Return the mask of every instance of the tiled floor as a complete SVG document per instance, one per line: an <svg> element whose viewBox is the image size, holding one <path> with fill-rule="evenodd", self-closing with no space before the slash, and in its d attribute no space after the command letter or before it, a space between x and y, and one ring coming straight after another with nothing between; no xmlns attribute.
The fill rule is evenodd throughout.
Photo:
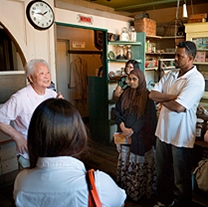
<svg viewBox="0 0 208 207"><path fill-rule="evenodd" d="M89 148L89 154L86 163L86 167L88 168L92 168L101 170L107 173L115 180L116 170L117 152L115 148L115 146L111 145L112 146L107 146L103 144L94 141L90 141ZM12 198L13 186L12 185L2 188L0 188L0 207L14 207L13 196ZM155 203L157 200L156 196L151 197L153 198L147 200L147 199L144 198L137 202L134 202L129 199L128 198L125 204L125 207L153 207ZM194 193L194 200L198 202L201 202L201 205L197 204L194 202L192 207L208 207L208 198L207 194L202 196Z"/></svg>

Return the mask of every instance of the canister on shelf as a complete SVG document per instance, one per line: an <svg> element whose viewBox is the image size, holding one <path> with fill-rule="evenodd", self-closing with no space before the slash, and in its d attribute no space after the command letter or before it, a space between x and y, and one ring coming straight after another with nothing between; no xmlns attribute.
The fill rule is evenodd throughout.
<svg viewBox="0 0 208 207"><path fill-rule="evenodd" d="M123 26L122 31L120 35L120 41L129 41L129 35L128 30L125 26L124 28Z"/></svg>
<svg viewBox="0 0 208 207"><path fill-rule="evenodd" d="M203 134L203 128L204 120L200 118L197 118L196 129L196 140L200 141L203 140L203 136L202 138Z"/></svg>

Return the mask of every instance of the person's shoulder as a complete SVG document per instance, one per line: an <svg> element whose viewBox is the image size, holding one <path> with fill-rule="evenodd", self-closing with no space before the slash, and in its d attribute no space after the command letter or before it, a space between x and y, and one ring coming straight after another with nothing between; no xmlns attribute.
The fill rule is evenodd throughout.
<svg viewBox="0 0 208 207"><path fill-rule="evenodd" d="M19 181L23 179L24 181L30 173L31 171L32 170L28 168L24 168L26 169L23 169L20 171L18 173L15 180L18 181L19 179Z"/></svg>
<svg viewBox="0 0 208 207"><path fill-rule="evenodd" d="M113 179L109 176L111 175L108 175L108 174L104 172L99 170L95 170L94 173L95 177L96 177L103 182L104 180L104 182L108 180L112 180Z"/></svg>
<svg viewBox="0 0 208 207"><path fill-rule="evenodd" d="M47 88L46 89L46 94L50 96L55 97L57 96L57 92L51 89Z"/></svg>

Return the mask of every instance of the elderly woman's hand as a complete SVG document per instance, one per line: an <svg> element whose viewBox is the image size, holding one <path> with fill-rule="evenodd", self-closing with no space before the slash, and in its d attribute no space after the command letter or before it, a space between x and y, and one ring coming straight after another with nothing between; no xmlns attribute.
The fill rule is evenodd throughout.
<svg viewBox="0 0 208 207"><path fill-rule="evenodd" d="M58 98L63 99L64 99L63 95L59 92L57 93L57 97L56 98L60 99Z"/></svg>

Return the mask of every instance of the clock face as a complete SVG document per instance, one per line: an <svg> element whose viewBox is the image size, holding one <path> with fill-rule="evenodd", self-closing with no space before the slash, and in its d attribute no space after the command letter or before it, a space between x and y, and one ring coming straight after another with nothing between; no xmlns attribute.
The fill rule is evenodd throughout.
<svg viewBox="0 0 208 207"><path fill-rule="evenodd" d="M52 9L49 4L43 1L39 0L34 0L36 1L31 1L28 5L26 10L26 14L29 21L35 29L42 30L43 30L47 29L53 25L54 21L54 13Z"/></svg>

